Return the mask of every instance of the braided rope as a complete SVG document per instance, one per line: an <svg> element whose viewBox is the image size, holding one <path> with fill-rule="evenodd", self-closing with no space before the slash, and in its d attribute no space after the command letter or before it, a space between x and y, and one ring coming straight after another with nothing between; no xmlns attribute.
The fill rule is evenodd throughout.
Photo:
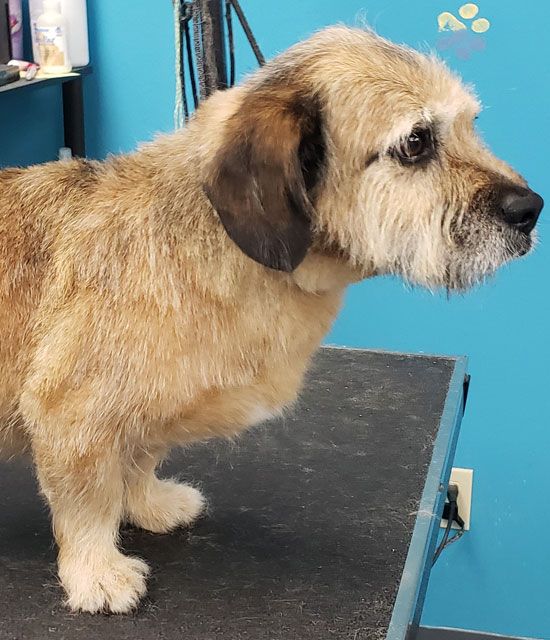
<svg viewBox="0 0 550 640"><path fill-rule="evenodd" d="M174 127L176 130L183 127L188 115L184 86L183 69L181 53L182 49L180 24L181 18L181 4L180 0L172 0L173 4L174 33L175 47L175 70L176 74L175 97L175 104L173 117L174 119Z"/></svg>
<svg viewBox="0 0 550 640"><path fill-rule="evenodd" d="M199 102L206 98L210 90L219 86L218 69L216 65L215 49L221 44L214 42L214 37L218 38L218 31L214 36L214 28L218 26L213 21L209 6L209 0L172 0L173 6L176 84L175 91L174 126L176 130L184 126L189 118L188 90L185 70L186 58L189 69L189 79L195 110ZM232 9L237 17L259 65L263 65L265 60L238 0L225 0L225 15L229 53L229 74L228 85L233 87L235 80L235 49ZM192 36L190 30L190 20L192 24Z"/></svg>
<svg viewBox="0 0 550 640"><path fill-rule="evenodd" d="M233 87L235 83L235 50L233 28L231 12L232 6L231 0L225 0L225 13L227 29L227 36L229 48L229 81L228 83L229 87Z"/></svg>
<svg viewBox="0 0 550 640"><path fill-rule="evenodd" d="M193 5L193 31L195 55L195 61L198 73L199 87L199 96L202 101L206 96L206 86L204 70L204 63L201 42L201 31L203 23L202 9L200 0L194 0Z"/></svg>
<svg viewBox="0 0 550 640"><path fill-rule="evenodd" d="M205 87L205 94L208 94L217 88L219 79L217 75L217 69L215 59L212 18L208 6L208 0L196 0L203 3L202 17L202 32L203 58L205 62L204 72L208 75L205 79L207 83Z"/></svg>

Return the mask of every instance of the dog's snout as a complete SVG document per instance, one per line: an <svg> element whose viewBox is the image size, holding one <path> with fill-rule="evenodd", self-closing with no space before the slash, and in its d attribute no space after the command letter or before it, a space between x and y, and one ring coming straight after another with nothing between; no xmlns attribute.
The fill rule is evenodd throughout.
<svg viewBox="0 0 550 640"><path fill-rule="evenodd" d="M523 233L528 234L532 231L535 226L544 205L542 197L536 193L528 189L513 189L505 192L502 197L500 205L500 215L504 221Z"/></svg>

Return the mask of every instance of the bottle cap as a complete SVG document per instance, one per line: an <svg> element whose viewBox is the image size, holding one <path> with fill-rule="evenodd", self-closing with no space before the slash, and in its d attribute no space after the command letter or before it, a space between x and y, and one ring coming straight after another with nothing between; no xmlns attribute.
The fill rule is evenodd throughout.
<svg viewBox="0 0 550 640"><path fill-rule="evenodd" d="M61 147L59 150L59 154L58 156L59 160L63 161L64 160L68 160L72 159L72 152L71 148L67 147Z"/></svg>

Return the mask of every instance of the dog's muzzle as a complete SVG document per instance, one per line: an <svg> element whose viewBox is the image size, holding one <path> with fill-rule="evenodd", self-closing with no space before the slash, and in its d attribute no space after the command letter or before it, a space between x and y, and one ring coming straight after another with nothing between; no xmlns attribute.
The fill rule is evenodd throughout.
<svg viewBox="0 0 550 640"><path fill-rule="evenodd" d="M504 192L501 197L498 214L501 219L519 232L529 235L534 228L537 222L544 205L544 202L541 196L529 189L519 187L515 187Z"/></svg>

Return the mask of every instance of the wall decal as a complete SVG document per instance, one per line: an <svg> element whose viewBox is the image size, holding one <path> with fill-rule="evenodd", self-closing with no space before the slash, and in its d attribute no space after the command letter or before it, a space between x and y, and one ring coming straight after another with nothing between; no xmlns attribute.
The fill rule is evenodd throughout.
<svg viewBox="0 0 550 640"><path fill-rule="evenodd" d="M458 13L461 19L457 18L453 13L446 11L438 15L437 19L438 29L442 34L436 42L436 47L441 51L452 51L459 59L468 60L474 52L482 51L485 47L485 40L481 35L490 29L491 23L487 18L479 17L479 6L473 3L466 3L459 8Z"/></svg>

